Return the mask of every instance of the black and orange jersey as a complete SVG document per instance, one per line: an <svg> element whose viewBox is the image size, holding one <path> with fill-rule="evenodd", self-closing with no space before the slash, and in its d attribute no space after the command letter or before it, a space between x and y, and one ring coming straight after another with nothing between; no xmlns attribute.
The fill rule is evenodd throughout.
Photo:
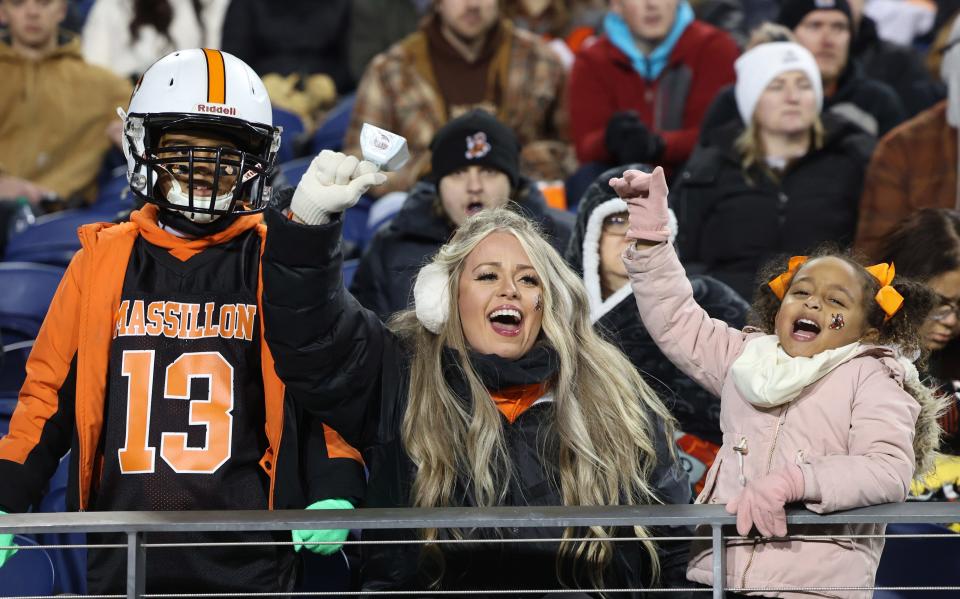
<svg viewBox="0 0 960 599"><path fill-rule="evenodd" d="M257 313L259 238L252 230L182 261L140 237L134 243L126 272L111 345L102 445L102 474L92 494L91 510L180 510L267 509L270 481L258 464L267 444L263 423L265 419ZM153 549L147 564L147 583L151 591L277 590L287 588L288 580L277 580L291 569L276 564L293 560L290 551L266 546L189 549ZM117 592L115 581L123 579L126 566L122 551L89 550L90 586L100 592ZM223 542L288 540L285 535L262 533L201 533L197 534L148 534L149 542ZM95 543L123 542L117 535L93 535Z"/></svg>
<svg viewBox="0 0 960 599"><path fill-rule="evenodd" d="M158 510L302 508L318 500L337 497L358 501L364 489L363 467L358 454L333 431L295 406L275 373L271 354L262 337L260 254L266 232L258 216L240 217L224 231L202 239L179 239L157 227L157 207L147 206L121 225L90 225L80 230L83 248L71 263L56 294L27 365L27 377L7 435L0 442L0 510L21 512L36 504L62 456L72 447L67 509ZM289 589L293 560L290 548L249 550L197 548L189 558L165 559L160 549L152 549L148 563L148 590L269 591ZM90 592L114 592L123 585L124 551L90 553L88 575ZM268 540L269 535L243 535L243 540ZM195 534L190 541L212 539Z"/></svg>

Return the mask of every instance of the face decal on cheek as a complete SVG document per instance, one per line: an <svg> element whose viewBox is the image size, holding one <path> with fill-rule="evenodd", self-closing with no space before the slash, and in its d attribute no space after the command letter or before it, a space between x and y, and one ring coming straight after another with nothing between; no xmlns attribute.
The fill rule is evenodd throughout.
<svg viewBox="0 0 960 599"><path fill-rule="evenodd" d="M844 318L842 314L831 314L831 320L830 325L827 327L832 330L839 330L844 328L845 324Z"/></svg>
<svg viewBox="0 0 960 599"><path fill-rule="evenodd" d="M542 295L538 294L536 299L536 303L534 309L538 312L542 310Z"/></svg>

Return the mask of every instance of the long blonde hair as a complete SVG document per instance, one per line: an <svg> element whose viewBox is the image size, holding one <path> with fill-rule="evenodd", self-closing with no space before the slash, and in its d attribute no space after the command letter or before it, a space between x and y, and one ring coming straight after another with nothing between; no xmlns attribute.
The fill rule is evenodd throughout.
<svg viewBox="0 0 960 599"><path fill-rule="evenodd" d="M657 462L655 432L657 418L664 420L668 447L672 447L673 418L626 357L596 334L589 319L588 298L582 282L529 221L505 207L482 212L468 219L432 260L448 271L449 317L439 334L433 334L418 322L413 309L397 315L390 325L412 350L409 399L401 427L403 446L416 468L411 494L412 504L419 507L450 506L458 480L471 490L478 506L494 506L503 503L514 468L506 445L502 423L494 402L467 358L468 344L463 333L458 307L459 280L469 253L488 235L499 230L516 236L542 281L544 308L540 343L549 344L559 356L559 367L552 385L554 411L545 431L559 443L559 463L551 464L559 482L563 505L581 506L658 503L648 479ZM609 542L562 542L559 558L572 555L578 565L585 559L592 582L602 581L602 572L613 556ZM445 380L440 358L445 346L457 350L471 398L458 398ZM653 543L643 541L657 577L659 565ZM610 536L611 530L592 526L586 535L600 540ZM424 531L424 538L437 539L436 529ZM647 537L647 530L635 526L636 536ZM564 539L573 536L573 528L564 530Z"/></svg>

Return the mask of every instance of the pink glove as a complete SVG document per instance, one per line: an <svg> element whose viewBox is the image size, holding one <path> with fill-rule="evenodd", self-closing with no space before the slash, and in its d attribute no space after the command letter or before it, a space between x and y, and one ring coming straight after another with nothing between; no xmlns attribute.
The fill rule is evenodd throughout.
<svg viewBox="0 0 960 599"><path fill-rule="evenodd" d="M670 235L669 226L669 214L667 201L668 191L663 169L657 166L650 175L637 170L626 170L622 178L611 178L609 184L619 196L628 204L629 226L626 237L632 239L643 240L658 243L667 241Z"/></svg>
<svg viewBox="0 0 960 599"><path fill-rule="evenodd" d="M737 515L737 531L742 536L747 536L754 524L763 537L786 537L787 530L784 506L789 503L802 500L804 495L804 476L799 466L791 465L785 468L774 471L763 477L747 484L741 493L726 505L726 512Z"/></svg>

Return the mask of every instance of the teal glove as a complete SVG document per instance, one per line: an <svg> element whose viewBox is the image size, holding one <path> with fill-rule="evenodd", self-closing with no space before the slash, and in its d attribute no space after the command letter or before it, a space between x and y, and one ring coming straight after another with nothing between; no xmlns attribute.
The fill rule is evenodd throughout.
<svg viewBox="0 0 960 599"><path fill-rule="evenodd" d="M4 565L6 561L16 553L19 549L14 548L12 549L0 549L0 568ZM11 534L0 533L0 546L14 546L13 535ZM0 515L7 515L7 513L0 510Z"/></svg>
<svg viewBox="0 0 960 599"><path fill-rule="evenodd" d="M292 537L295 544L295 550L299 551L303 548L322 555L332 555L340 550L349 533L349 529L334 529L330 530L292 530ZM308 510L338 509L354 509L353 504L347 500L339 499L326 499L314 503L307 507ZM332 544L312 545L300 545L304 542L329 542Z"/></svg>

